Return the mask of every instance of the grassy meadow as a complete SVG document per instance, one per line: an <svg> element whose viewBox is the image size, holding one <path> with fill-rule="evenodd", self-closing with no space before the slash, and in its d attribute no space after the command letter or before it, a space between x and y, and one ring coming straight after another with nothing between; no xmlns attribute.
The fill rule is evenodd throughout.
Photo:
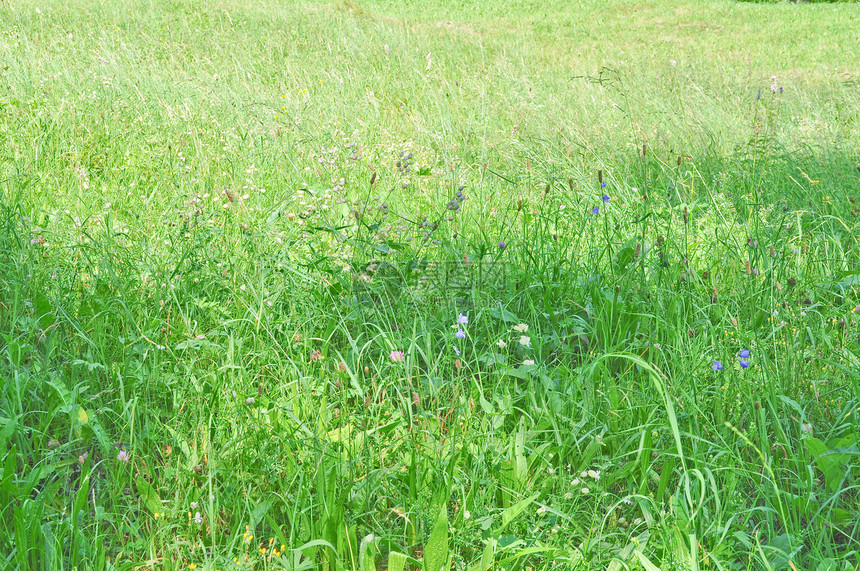
<svg viewBox="0 0 860 571"><path fill-rule="evenodd" d="M860 81L860 4L662 0L473 0L236 1L0 0L0 569L511 570L860 570L860 563Z"/></svg>

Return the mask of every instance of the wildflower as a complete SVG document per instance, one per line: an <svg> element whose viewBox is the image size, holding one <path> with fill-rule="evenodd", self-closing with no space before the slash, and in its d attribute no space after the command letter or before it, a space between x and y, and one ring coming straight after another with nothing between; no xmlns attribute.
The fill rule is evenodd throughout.
<svg viewBox="0 0 860 571"><path fill-rule="evenodd" d="M529 327L524 322L513 327L513 330L517 332L524 333L528 332Z"/></svg>
<svg viewBox="0 0 860 571"><path fill-rule="evenodd" d="M130 455L129 454L126 450L122 449L121 449L117 455L117 460L126 463L128 463L130 459Z"/></svg>
<svg viewBox="0 0 860 571"><path fill-rule="evenodd" d="M501 250L505 249L506 248L506 244L504 241L500 241L497 245L497 247Z"/></svg>
<svg viewBox="0 0 860 571"><path fill-rule="evenodd" d="M522 364L525 366L530 366L535 364L535 362L534 360L526 359L528 360L524 360Z"/></svg>
<svg viewBox="0 0 860 571"><path fill-rule="evenodd" d="M315 361L319 360L322 356L321 350L316 349L318 350L315 350L311 353L310 358L311 361Z"/></svg>
<svg viewBox="0 0 860 571"><path fill-rule="evenodd" d="M198 511L195 514L194 518L194 522L198 525L202 524L203 520L202 514Z"/></svg>
<svg viewBox="0 0 860 571"><path fill-rule="evenodd" d="M537 514L540 515L541 515L547 512L547 510L546 506L541 505L537 510Z"/></svg>
<svg viewBox="0 0 860 571"><path fill-rule="evenodd" d="M527 347L531 346L530 345L530 339L528 336L522 335L519 340L520 345Z"/></svg>
<svg viewBox="0 0 860 571"><path fill-rule="evenodd" d="M599 480L600 478L600 472L598 471L592 470L588 470L587 475L593 479L595 480Z"/></svg>
<svg viewBox="0 0 860 571"><path fill-rule="evenodd" d="M578 478L574 478L571 482L571 486L577 486L580 484L580 480Z"/></svg>
<svg viewBox="0 0 860 571"><path fill-rule="evenodd" d="M465 510L464 513L464 519L467 520L471 518L471 514L469 510Z"/></svg>
<svg viewBox="0 0 860 571"><path fill-rule="evenodd" d="M505 349L507 345L507 343L503 340L501 339L497 341L496 344L500 349Z"/></svg>
<svg viewBox="0 0 860 571"><path fill-rule="evenodd" d="M603 195L602 199L604 203L608 203L610 201L610 197L607 195Z"/></svg>
<svg viewBox="0 0 860 571"><path fill-rule="evenodd" d="M748 359L750 356L750 351L747 349L743 349L739 352L739 356L743 359Z"/></svg>
<svg viewBox="0 0 860 571"><path fill-rule="evenodd" d="M253 406L255 403L255 398L253 397L248 397L246 400L246 405L251 406Z"/></svg>
<svg viewBox="0 0 860 571"><path fill-rule="evenodd" d="M457 324L462 325L467 325L468 323L468 317L461 313L458 316L457 320Z"/></svg>
<svg viewBox="0 0 860 571"><path fill-rule="evenodd" d="M466 334L464 330L459 328L455 335L458 338L462 339L466 337Z"/></svg>
<svg viewBox="0 0 860 571"><path fill-rule="evenodd" d="M396 363L400 363L404 362L405 356L404 351L395 350L391 350L389 357L392 361Z"/></svg>
<svg viewBox="0 0 860 571"><path fill-rule="evenodd" d="M573 498L573 493L569 492L567 492L564 496L564 498L569 500Z"/></svg>
<svg viewBox="0 0 860 571"><path fill-rule="evenodd" d="M460 356L461 352L455 345L453 348L453 349L456 355L459 356Z"/></svg>
<svg viewBox="0 0 860 571"><path fill-rule="evenodd" d="M723 369L723 365L718 361L714 361L712 365L712 369L715 371L718 371Z"/></svg>
<svg viewBox="0 0 860 571"><path fill-rule="evenodd" d="M199 507L199 503L197 502L191 502L190 505L191 509L195 509L195 510Z"/></svg>
<svg viewBox="0 0 860 571"><path fill-rule="evenodd" d="M748 360L740 359L739 361L742 369L746 369L749 365L749 361Z"/></svg>
<svg viewBox="0 0 860 571"><path fill-rule="evenodd" d="M598 207L594 207L591 211L591 213L595 215L599 214L599 209Z"/></svg>
<svg viewBox="0 0 860 571"><path fill-rule="evenodd" d="M590 489L586 487L587 488L582 488L581 493L584 495L586 495L590 493Z"/></svg>

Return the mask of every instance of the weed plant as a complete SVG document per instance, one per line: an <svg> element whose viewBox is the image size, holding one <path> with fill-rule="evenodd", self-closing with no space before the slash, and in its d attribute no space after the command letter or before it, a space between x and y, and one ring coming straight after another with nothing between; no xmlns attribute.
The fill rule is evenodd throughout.
<svg viewBox="0 0 860 571"><path fill-rule="evenodd" d="M725 569L856 569L859 563L860 277L857 69L845 47L857 41L858 7L668 1L637 5L609 2L482 3L478 8L437 2L237 3L99 3L84 1L0 4L0 569L470 569Z"/></svg>

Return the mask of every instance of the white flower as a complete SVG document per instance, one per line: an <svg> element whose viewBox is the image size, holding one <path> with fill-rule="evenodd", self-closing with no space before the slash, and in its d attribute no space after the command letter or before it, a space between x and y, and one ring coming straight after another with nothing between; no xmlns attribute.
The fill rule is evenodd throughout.
<svg viewBox="0 0 860 571"><path fill-rule="evenodd" d="M578 478L574 478L571 482L571 486L577 486L580 484L580 480Z"/></svg>
<svg viewBox="0 0 860 571"><path fill-rule="evenodd" d="M541 515L547 512L547 510L546 506L541 505L537 510L537 514Z"/></svg>
<svg viewBox="0 0 860 571"><path fill-rule="evenodd" d="M199 525L203 523L203 518L200 512L196 512L194 518L194 522Z"/></svg>
<svg viewBox="0 0 860 571"><path fill-rule="evenodd" d="M547 473L550 475L552 475L555 473L555 469L552 467L548 467L547 469Z"/></svg>
<svg viewBox="0 0 860 571"><path fill-rule="evenodd" d="M529 347L530 345L530 337L524 335L520 337L519 342L522 346Z"/></svg>
<svg viewBox="0 0 860 571"><path fill-rule="evenodd" d="M568 500L573 498L573 494L570 492L569 492L564 495L565 499L569 499Z"/></svg>
<svg viewBox="0 0 860 571"><path fill-rule="evenodd" d="M524 322L513 327L513 330L517 332L524 333L528 332L529 327Z"/></svg>
<svg viewBox="0 0 860 571"><path fill-rule="evenodd" d="M586 495L590 493L590 492L589 488L582 488L581 492L582 492L583 495Z"/></svg>
<svg viewBox="0 0 860 571"><path fill-rule="evenodd" d="M526 366L530 366L535 364L536 363L532 360L528 359L523 361L523 365Z"/></svg>
<svg viewBox="0 0 860 571"><path fill-rule="evenodd" d="M586 478L588 476L588 472L586 471L582 471L580 474L580 478Z"/></svg>
<svg viewBox="0 0 860 571"><path fill-rule="evenodd" d="M587 475L592 478L596 480L600 480L600 472L598 471L592 470L588 470Z"/></svg>
<svg viewBox="0 0 860 571"><path fill-rule="evenodd" d="M197 502L191 502L190 507L192 508L190 509L195 509L195 510L199 507L199 503Z"/></svg>
<svg viewBox="0 0 860 571"><path fill-rule="evenodd" d="M507 345L507 343L503 340L501 339L497 341L496 344L500 349L504 349Z"/></svg>
<svg viewBox="0 0 860 571"><path fill-rule="evenodd" d="M464 513L464 519L467 520L471 518L471 514L469 510L465 510Z"/></svg>

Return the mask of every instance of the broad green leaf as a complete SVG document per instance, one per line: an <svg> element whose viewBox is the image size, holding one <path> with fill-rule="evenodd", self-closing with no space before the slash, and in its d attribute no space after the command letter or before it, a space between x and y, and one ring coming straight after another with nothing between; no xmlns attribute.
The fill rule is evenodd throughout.
<svg viewBox="0 0 860 571"><path fill-rule="evenodd" d="M523 512L526 508L530 506L539 495L540 494L535 494L516 503L505 510L502 514L502 518L501 525L497 531L500 532L511 522Z"/></svg>
<svg viewBox="0 0 860 571"><path fill-rule="evenodd" d="M424 571L444 571L448 569L449 552L447 511L445 506L443 505L440 510L439 514L426 546L423 563L423 567Z"/></svg>
<svg viewBox="0 0 860 571"><path fill-rule="evenodd" d="M517 323L521 320L514 314L502 308L492 308L488 310L490 316L497 319L501 319L503 322L510 323Z"/></svg>
<svg viewBox="0 0 860 571"><path fill-rule="evenodd" d="M138 494L143 504L148 510L154 514L160 514L162 509L162 504L159 496L155 489L143 477L138 477L136 480L136 485Z"/></svg>
<svg viewBox="0 0 860 571"><path fill-rule="evenodd" d="M646 557L642 552L637 550L635 554L644 568L648 571L661 571L659 567L657 566Z"/></svg>
<svg viewBox="0 0 860 571"><path fill-rule="evenodd" d="M363 538L359 547L359 565L360 571L376 571L376 564L374 555L376 538L371 533Z"/></svg>
<svg viewBox="0 0 860 571"><path fill-rule="evenodd" d="M388 571L404 571L408 558L406 555L398 552L390 552L388 558Z"/></svg>

